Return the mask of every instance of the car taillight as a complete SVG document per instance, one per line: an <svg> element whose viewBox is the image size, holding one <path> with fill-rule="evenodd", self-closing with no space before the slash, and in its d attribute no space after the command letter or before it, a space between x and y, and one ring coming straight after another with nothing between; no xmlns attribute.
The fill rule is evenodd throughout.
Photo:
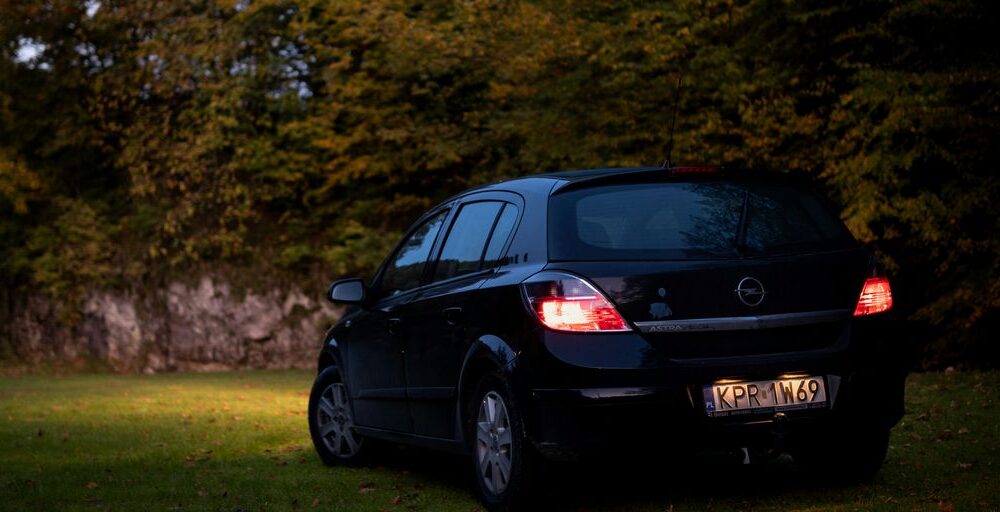
<svg viewBox="0 0 1000 512"><path fill-rule="evenodd" d="M541 323L554 330L574 332L611 332L630 331L631 329L609 300L588 282L573 275L552 271L536 274L522 284L529 305Z"/></svg>
<svg viewBox="0 0 1000 512"><path fill-rule="evenodd" d="M854 312L854 316L862 316L885 312L891 309L893 305L893 300L889 280L884 277L870 277L866 279L863 287Z"/></svg>

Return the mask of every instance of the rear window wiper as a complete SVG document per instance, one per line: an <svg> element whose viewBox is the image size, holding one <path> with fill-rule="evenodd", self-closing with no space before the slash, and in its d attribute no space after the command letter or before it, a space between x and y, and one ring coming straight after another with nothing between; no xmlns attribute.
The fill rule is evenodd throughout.
<svg viewBox="0 0 1000 512"><path fill-rule="evenodd" d="M745 187L743 195L743 199L739 221L737 228L735 243L735 247L737 254L741 257L747 256L748 248L746 242L747 238L748 222L749 196L750 198L749 189Z"/></svg>

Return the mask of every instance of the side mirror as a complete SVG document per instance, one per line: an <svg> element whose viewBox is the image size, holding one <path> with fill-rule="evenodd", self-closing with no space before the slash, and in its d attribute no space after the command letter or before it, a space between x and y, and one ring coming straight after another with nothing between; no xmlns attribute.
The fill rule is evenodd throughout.
<svg viewBox="0 0 1000 512"><path fill-rule="evenodd" d="M339 280L332 283L328 291L327 297L331 302L345 304L360 304L364 301L366 294L366 288L362 279L353 278L349 279Z"/></svg>

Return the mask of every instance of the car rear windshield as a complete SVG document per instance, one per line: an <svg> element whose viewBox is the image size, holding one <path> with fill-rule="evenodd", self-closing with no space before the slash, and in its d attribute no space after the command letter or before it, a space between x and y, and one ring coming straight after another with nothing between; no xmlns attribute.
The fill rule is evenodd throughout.
<svg viewBox="0 0 1000 512"><path fill-rule="evenodd" d="M586 260L724 259L840 249L855 246L854 238L826 203L804 187L789 184L765 182L707 182L634 183L585 188L560 193L550 198L549 217L550 258L554 260Z"/></svg>

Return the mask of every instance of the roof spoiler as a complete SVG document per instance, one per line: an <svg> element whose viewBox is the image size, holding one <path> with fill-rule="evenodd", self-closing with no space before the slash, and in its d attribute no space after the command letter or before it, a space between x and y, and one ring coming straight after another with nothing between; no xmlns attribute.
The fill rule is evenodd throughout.
<svg viewBox="0 0 1000 512"><path fill-rule="evenodd" d="M712 178L722 175L731 175L735 169L721 166L704 166L684 165L680 166L646 167L640 168L624 169L618 172L565 181L555 186L551 193L553 195L566 191L606 184L627 183L639 181L669 181L675 178Z"/></svg>
<svg viewBox="0 0 1000 512"><path fill-rule="evenodd" d="M553 195L572 190L600 185L637 182L642 181L665 182L677 180L712 180L720 178L737 179L747 179L790 183L815 187L815 181L811 177L796 173L781 172L761 169L748 169L744 167L695 165L677 165L666 167L649 167L623 170L620 172L563 182L555 186L549 195Z"/></svg>

